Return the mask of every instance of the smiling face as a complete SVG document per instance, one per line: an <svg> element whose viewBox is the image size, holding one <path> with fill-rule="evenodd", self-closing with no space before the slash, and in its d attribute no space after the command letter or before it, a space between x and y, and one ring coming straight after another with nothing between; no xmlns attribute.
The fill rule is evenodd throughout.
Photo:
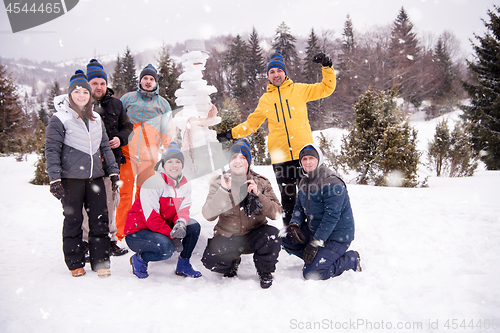
<svg viewBox="0 0 500 333"><path fill-rule="evenodd" d="M175 158L171 158L165 162L163 167L166 174L173 179L176 179L181 175L183 166L181 160Z"/></svg>
<svg viewBox="0 0 500 333"><path fill-rule="evenodd" d="M92 89L92 97L96 100L100 100L105 96L107 89L107 83L105 79L101 78L93 78L93 79L89 81L89 83Z"/></svg>
<svg viewBox="0 0 500 333"><path fill-rule="evenodd" d="M248 162L245 156L241 153L236 153L231 155L231 159L229 164L231 172L236 175L243 175L247 174L249 166Z"/></svg>
<svg viewBox="0 0 500 333"><path fill-rule="evenodd" d="M87 89L80 87L75 88L71 93L71 97L76 106L82 110L84 109L84 108L88 103L90 99L90 93Z"/></svg>
<svg viewBox="0 0 500 333"><path fill-rule="evenodd" d="M284 81L286 77L286 73L280 68L274 67L276 68L271 68L268 73L268 78L271 83L275 86L279 87Z"/></svg>
<svg viewBox="0 0 500 333"><path fill-rule="evenodd" d="M304 171L309 173L310 172L314 171L317 168L319 161L318 159L312 156L308 155L309 156L304 156L301 160L302 167Z"/></svg>
<svg viewBox="0 0 500 333"><path fill-rule="evenodd" d="M150 75L144 75L140 82L141 88L147 91L153 91L156 87L156 81L154 77Z"/></svg>

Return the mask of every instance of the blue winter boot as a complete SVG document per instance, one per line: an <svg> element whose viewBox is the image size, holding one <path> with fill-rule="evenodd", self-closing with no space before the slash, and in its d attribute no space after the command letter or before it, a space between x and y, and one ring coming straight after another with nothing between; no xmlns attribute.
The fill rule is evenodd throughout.
<svg viewBox="0 0 500 333"><path fill-rule="evenodd" d="M135 253L130 259L130 262L132 266L133 272L137 277L143 279L143 278L147 278L149 276L147 271L148 265L147 261L142 260L139 253Z"/></svg>
<svg viewBox="0 0 500 333"><path fill-rule="evenodd" d="M197 278L202 276L201 272L194 270L192 266L189 261L189 258L182 258L179 256L176 270L175 274L181 276L189 277L193 278Z"/></svg>

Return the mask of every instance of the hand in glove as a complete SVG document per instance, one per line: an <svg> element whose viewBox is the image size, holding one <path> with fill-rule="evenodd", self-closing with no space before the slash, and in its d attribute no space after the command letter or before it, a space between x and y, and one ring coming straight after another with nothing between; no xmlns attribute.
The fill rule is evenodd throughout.
<svg viewBox="0 0 500 333"><path fill-rule="evenodd" d="M313 62L316 63L320 63L325 67L332 67L333 64L332 61L329 56L328 56L323 53L319 53L313 57Z"/></svg>
<svg viewBox="0 0 500 333"><path fill-rule="evenodd" d="M244 211L246 216L250 216L253 214L255 215L259 213L261 208L263 208L263 206L258 199L258 196L252 192L250 192L243 201L243 205Z"/></svg>
<svg viewBox="0 0 500 333"><path fill-rule="evenodd" d="M298 244L304 244L306 239L305 236L300 229L300 227L295 223L291 223L286 227L287 236L293 244L297 245Z"/></svg>
<svg viewBox="0 0 500 333"><path fill-rule="evenodd" d="M179 218L175 224L170 233L170 237L176 239L174 238L182 239L185 237L186 233L186 223L184 220L180 219Z"/></svg>
<svg viewBox="0 0 500 333"><path fill-rule="evenodd" d="M119 176L116 174L111 174L109 178L111 182L111 186L112 192L116 192L118 190L119 186L118 182L120 181Z"/></svg>
<svg viewBox="0 0 500 333"><path fill-rule="evenodd" d="M303 256L304 262L308 265L312 263L319 249L319 247L323 246L323 242L315 239L314 239L309 243L307 244L303 252Z"/></svg>
<svg viewBox="0 0 500 333"><path fill-rule="evenodd" d="M216 135L217 139L220 143L225 142L232 140L233 140L232 134L232 130L230 128L229 130L219 133Z"/></svg>
<svg viewBox="0 0 500 333"><path fill-rule="evenodd" d="M56 180L50 184L50 191L54 197L55 197L59 200L61 200L64 195L64 189L62 185L61 180Z"/></svg>
<svg viewBox="0 0 500 333"><path fill-rule="evenodd" d="M172 241L174 245L175 249L175 252L182 252L183 248L182 239L178 238L174 238Z"/></svg>

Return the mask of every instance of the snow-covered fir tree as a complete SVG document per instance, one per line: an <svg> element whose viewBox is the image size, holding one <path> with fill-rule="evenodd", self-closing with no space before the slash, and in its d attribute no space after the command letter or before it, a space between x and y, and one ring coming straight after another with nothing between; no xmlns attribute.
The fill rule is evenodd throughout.
<svg viewBox="0 0 500 333"><path fill-rule="evenodd" d="M475 36L480 45L473 45L475 53L475 57L472 61L468 61L468 66L474 78L474 82L464 82L464 87L470 98L470 105L463 105L464 114L463 117L470 125L472 137L471 140L472 146L476 153L480 154L481 159L489 170L500 170L500 55L500 6L494 6L494 10L488 10L488 14L490 18L489 22L484 21L486 27L488 31L484 36Z"/></svg>

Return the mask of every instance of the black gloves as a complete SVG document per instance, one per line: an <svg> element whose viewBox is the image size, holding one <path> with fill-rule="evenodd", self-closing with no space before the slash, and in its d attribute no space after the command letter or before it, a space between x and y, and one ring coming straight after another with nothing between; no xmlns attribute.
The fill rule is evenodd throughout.
<svg viewBox="0 0 500 333"><path fill-rule="evenodd" d="M119 186L118 187L119 176L115 174L109 176L112 185L111 186L112 191L115 192L117 191Z"/></svg>
<svg viewBox="0 0 500 333"><path fill-rule="evenodd" d="M297 245L298 244L303 244L306 240L305 236L300 229L300 227L295 223L291 223L286 227L287 236L293 244Z"/></svg>
<svg viewBox="0 0 500 333"><path fill-rule="evenodd" d="M54 197L55 197L59 200L61 200L64 195L64 189L62 185L61 180L57 180L50 184L50 191Z"/></svg>
<svg viewBox="0 0 500 333"><path fill-rule="evenodd" d="M323 53L319 53L313 57L313 62L316 63L320 63L325 67L332 67L333 64L332 61L329 56L328 56Z"/></svg>
<svg viewBox="0 0 500 333"><path fill-rule="evenodd" d="M316 239L312 239L314 240L307 244L303 251L303 257L304 263L308 265L312 263L319 249L319 243Z"/></svg>
<svg viewBox="0 0 500 333"><path fill-rule="evenodd" d="M232 134L232 130L230 129L228 130L217 134L217 139L220 143L225 142L232 140L233 140Z"/></svg>
<svg viewBox="0 0 500 333"><path fill-rule="evenodd" d="M253 214L255 215L259 213L261 208L263 208L263 206L258 199L258 197L255 193L251 192L250 191L245 198L242 203L244 210L246 216L250 216Z"/></svg>

